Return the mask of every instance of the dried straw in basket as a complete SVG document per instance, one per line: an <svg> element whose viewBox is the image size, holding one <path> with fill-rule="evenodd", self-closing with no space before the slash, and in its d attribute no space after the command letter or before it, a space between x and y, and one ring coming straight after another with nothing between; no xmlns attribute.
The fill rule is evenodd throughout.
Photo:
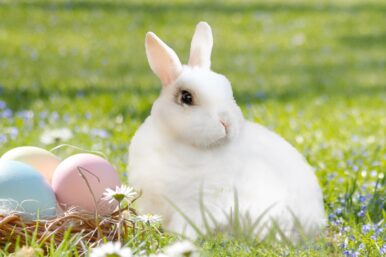
<svg viewBox="0 0 386 257"><path fill-rule="evenodd" d="M13 250L17 242L21 246L26 244L31 238L36 237L36 242L41 245L43 249L47 249L53 242L57 247L64 238L66 233L79 237L82 242L89 244L98 243L101 239L106 239L110 241L117 240L121 238L126 238L132 230L133 226L133 222L128 219L124 219L123 216L131 215L135 215L135 211L130 208L124 210L125 215L118 211L109 216L99 216L73 210L68 211L61 216L50 220L25 220L20 216L16 214L0 215L0 249L4 249L7 245L10 252Z"/></svg>

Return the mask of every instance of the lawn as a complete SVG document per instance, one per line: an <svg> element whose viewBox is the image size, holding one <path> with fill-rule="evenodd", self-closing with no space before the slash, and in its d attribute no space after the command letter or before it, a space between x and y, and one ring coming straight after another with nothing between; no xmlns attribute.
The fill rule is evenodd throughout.
<svg viewBox="0 0 386 257"><path fill-rule="evenodd" d="M55 129L69 129L72 136L65 142L85 149L103 152L119 172L122 180L126 181L127 152L131 137L147 115L160 90L160 84L149 68L144 51L144 39L146 31L154 31L177 52L183 62L187 61L191 37L197 21L204 20L211 24L214 35L214 47L212 55L212 69L228 76L232 83L236 100L242 108L245 117L265 125L280 134L296 147L314 167L323 190L329 223L323 235L314 242L294 246L245 240L237 236L221 235L197 240L202 256L379 256L386 253L386 183L386 153L385 148L386 132L386 2L349 0L312 2L304 0L294 1L277 0L273 1L234 0L228 1L141 1L101 0L65 1L60 0L22 1L0 0L0 155L16 146L33 145L49 149L63 142L47 142L41 137ZM174 240L174 236L161 235L157 238L165 245ZM69 150L61 149L57 154L65 156Z"/></svg>

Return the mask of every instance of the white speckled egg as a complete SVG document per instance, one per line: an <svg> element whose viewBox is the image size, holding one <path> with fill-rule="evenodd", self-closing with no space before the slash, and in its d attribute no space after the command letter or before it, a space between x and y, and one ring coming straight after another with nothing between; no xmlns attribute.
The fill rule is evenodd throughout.
<svg viewBox="0 0 386 257"><path fill-rule="evenodd" d="M109 215L117 207L116 203L109 204L108 202L101 199L104 191L108 188L114 189L121 184L117 173L110 163L101 157L96 155L85 153L84 153L71 156L61 162L54 172L52 179L52 187L55 193L60 206L64 209L75 207L82 210L93 213L95 212L95 206L97 206L98 214Z"/></svg>
<svg viewBox="0 0 386 257"><path fill-rule="evenodd" d="M57 205L54 192L41 174L28 165L17 161L7 160L0 160L0 208L1 212L14 212L18 213L27 219L34 219L38 218L43 219L53 217L56 215L56 207Z"/></svg>
<svg viewBox="0 0 386 257"><path fill-rule="evenodd" d="M21 146L23 147L18 147L10 150L4 154L1 158L1 160L10 160L19 161L27 164L31 166L36 170L40 172L45 178L48 183L51 183L52 174L61 161L57 156L46 150L41 148L30 146Z"/></svg>

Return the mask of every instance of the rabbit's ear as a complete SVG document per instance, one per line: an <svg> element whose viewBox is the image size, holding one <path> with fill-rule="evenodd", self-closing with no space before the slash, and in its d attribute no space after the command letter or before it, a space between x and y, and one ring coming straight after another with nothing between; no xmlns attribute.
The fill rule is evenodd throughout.
<svg viewBox="0 0 386 257"><path fill-rule="evenodd" d="M163 85L166 86L170 84L178 77L182 70L182 66L180 61L176 53L152 32L148 32L146 35L145 43L147 59L152 70L160 79Z"/></svg>
<svg viewBox="0 0 386 257"><path fill-rule="evenodd" d="M196 29L191 43L190 56L189 60L188 65L193 67L196 66L208 69L210 69L211 62L210 60L211 56L211 52L213 44L213 38L211 29L208 23L204 22L199 22L196 27Z"/></svg>

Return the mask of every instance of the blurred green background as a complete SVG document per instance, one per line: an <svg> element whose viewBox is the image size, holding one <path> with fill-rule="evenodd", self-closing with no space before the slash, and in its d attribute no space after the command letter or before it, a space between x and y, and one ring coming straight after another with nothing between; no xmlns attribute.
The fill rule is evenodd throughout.
<svg viewBox="0 0 386 257"><path fill-rule="evenodd" d="M326 209L331 212L346 189L345 183L354 179L365 193L385 173L386 83L386 2L350 0L332 1L287 1L283 0L267 1L237 0L233 1L121 1L117 0L49 1L22 1L0 0L0 102L0 155L13 147L21 145L37 145L48 149L62 142L60 136L47 145L42 137L53 129L64 128L71 130L71 136L66 142L86 149L103 151L119 170L123 179L127 161L127 148L131 137L147 115L160 89L160 84L148 66L144 49L144 39L146 31L153 31L173 48L183 62L187 61L191 39L196 23L203 20L211 24L214 35L214 47L212 55L212 69L228 76L232 83L236 99L242 108L246 118L256 121L276 131L296 146L315 168L322 185L326 201ZM379 220L381 213L370 213Z"/></svg>
<svg viewBox="0 0 386 257"><path fill-rule="evenodd" d="M1 1L0 6L0 98L14 111L31 110L34 116L31 131L21 123L20 136L2 146L0 153L15 144L39 144L39 112L58 112L61 119L48 120L43 128L71 126L106 129L113 136L108 139L78 137L76 132L72 143L88 148L96 144L120 143L127 144L138 126L148 114L150 108L160 89L159 82L149 69L144 50L144 36L147 31L154 31L177 52L183 62L187 60L191 37L197 21L204 20L210 23L214 31L213 70L227 75L232 82L238 103L243 107L246 117L256 120L278 131L291 141L298 135L306 138L303 142L312 146L314 140L306 135L319 131L324 137L321 143L328 144L331 139L351 144L351 135L374 136L377 143L384 135L385 117L384 112L386 85L385 63L386 59L386 3L381 1L328 1L324 2L294 1L159 1ZM302 133L302 128L307 126L306 133Z"/></svg>

